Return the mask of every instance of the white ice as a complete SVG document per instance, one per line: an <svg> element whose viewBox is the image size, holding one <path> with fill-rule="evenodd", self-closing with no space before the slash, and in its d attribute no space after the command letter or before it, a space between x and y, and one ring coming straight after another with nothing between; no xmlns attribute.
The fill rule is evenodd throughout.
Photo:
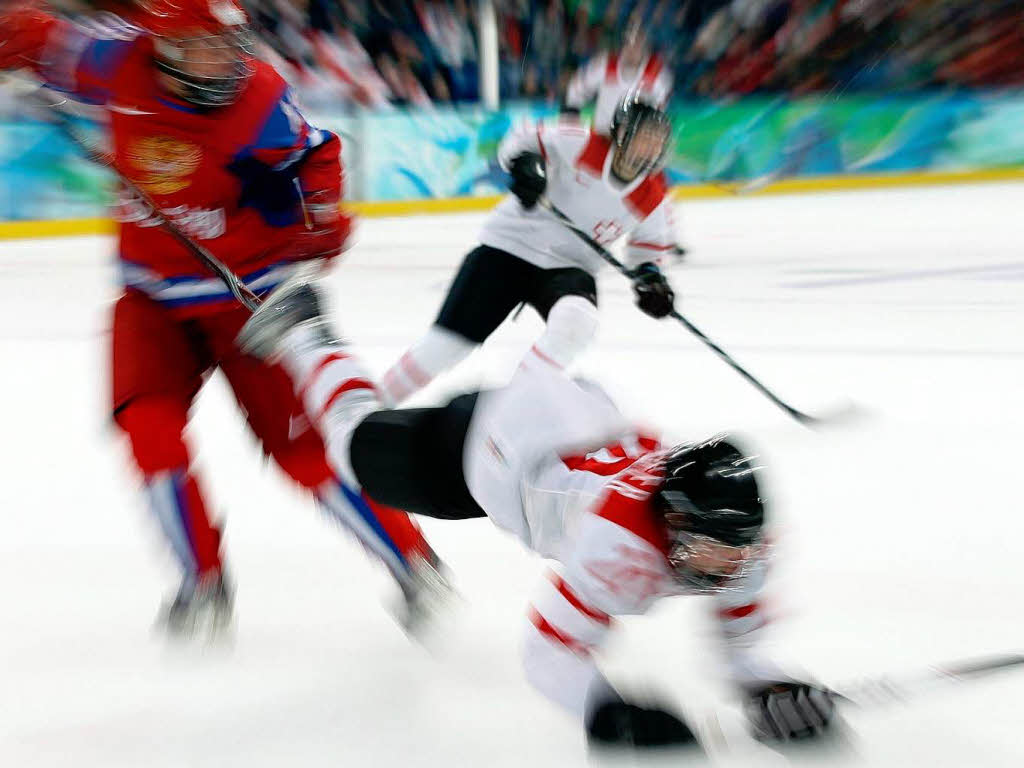
<svg viewBox="0 0 1024 768"><path fill-rule="evenodd" d="M390 591L383 573L260 458L224 385L215 377L202 394L191 434L214 506L227 517L226 552L239 586L234 647L203 652L167 646L150 628L159 603L174 584L170 561L140 500L124 446L108 424L107 323L116 288L108 238L83 238L0 244L0 337L2 409L0 515L0 766L161 767L362 766L577 766L588 762L580 731L522 682L517 652L525 605L543 565L483 521L423 523L451 567L466 601L445 647L435 658L409 643L380 605ZM679 327L639 315L621 278L609 272L601 281L602 334L581 368L606 384L628 411L679 438L737 428L765 459L780 537L774 653L830 684L988 652L1024 651L1024 508L1021 503L1024 358L1024 267L1020 185L985 186L695 202L680 206L680 237L693 253L670 271L684 313L787 400L811 412L850 398L870 412L869 420L818 434L793 423ZM379 373L430 323L461 256L473 246L481 215L363 221L358 244L329 278L335 316ZM889 766L1015 766L1024 764L1024 673L1009 673L887 708L848 711L853 745L841 755L793 757L802 764ZM724 730L735 729L697 599L676 599L641 620L626 621L607 663L618 684L656 690L704 727L709 713L721 710ZM508 375L541 326L528 310L423 400ZM715 746L716 765L783 765L787 759L735 740L727 752Z"/></svg>

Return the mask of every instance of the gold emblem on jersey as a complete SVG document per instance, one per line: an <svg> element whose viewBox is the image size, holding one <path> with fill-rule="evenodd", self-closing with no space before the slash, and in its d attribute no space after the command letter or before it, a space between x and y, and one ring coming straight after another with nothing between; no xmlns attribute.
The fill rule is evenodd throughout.
<svg viewBox="0 0 1024 768"><path fill-rule="evenodd" d="M133 179L143 190L150 194L161 195L173 194L191 185L191 175L198 168L203 152L198 145L180 139L167 136L150 136L138 139L128 150L128 160L133 167L138 170Z"/></svg>

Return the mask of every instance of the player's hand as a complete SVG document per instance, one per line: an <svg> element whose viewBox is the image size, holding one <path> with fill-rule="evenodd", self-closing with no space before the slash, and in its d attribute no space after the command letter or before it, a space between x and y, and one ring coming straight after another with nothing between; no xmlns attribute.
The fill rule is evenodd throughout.
<svg viewBox="0 0 1024 768"><path fill-rule="evenodd" d="M306 193L303 200L303 216L304 230L300 233L297 247L299 259L333 258L344 250L352 230L353 218L341 210L337 192L332 190Z"/></svg>
<svg viewBox="0 0 1024 768"><path fill-rule="evenodd" d="M586 723L588 737L592 744L644 747L695 745L697 740L689 726L673 714L657 707L647 708L628 703L620 699L615 699L597 706L592 712Z"/></svg>
<svg viewBox="0 0 1024 768"><path fill-rule="evenodd" d="M524 208L528 210L535 207L540 197L545 191L547 182L545 161L541 155L533 152L525 152L512 159L510 164L509 171L512 179L509 190L517 197Z"/></svg>
<svg viewBox="0 0 1024 768"><path fill-rule="evenodd" d="M636 305L646 314L655 318L662 318L670 314L674 309L674 293L660 269L654 263L648 262L639 266L633 273L633 287L636 297Z"/></svg>
<svg viewBox="0 0 1024 768"><path fill-rule="evenodd" d="M833 694L829 691L811 684L796 681L782 682L766 682L747 687L748 698L745 704L745 711L756 736L763 741L788 741L818 738L826 733L836 718Z"/></svg>

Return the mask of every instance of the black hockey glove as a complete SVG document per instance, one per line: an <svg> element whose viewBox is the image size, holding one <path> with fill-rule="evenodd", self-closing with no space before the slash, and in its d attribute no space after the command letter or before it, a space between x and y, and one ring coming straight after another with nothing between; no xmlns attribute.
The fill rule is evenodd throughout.
<svg viewBox="0 0 1024 768"><path fill-rule="evenodd" d="M792 681L788 682L765 682L748 689L749 697L745 703L746 714L756 736L763 741L786 741L818 738L827 732L835 719L834 695L829 691L810 684Z"/></svg>
<svg viewBox="0 0 1024 768"><path fill-rule="evenodd" d="M698 743L689 726L672 714L659 708L645 708L618 700L613 700L597 706L588 719L586 725L589 739L592 744L606 746L612 745L642 747L679 746Z"/></svg>
<svg viewBox="0 0 1024 768"><path fill-rule="evenodd" d="M546 170L544 158L539 154L531 152L526 152L514 157L511 161L509 171L512 179L509 190L517 197L524 208L529 210L536 206L537 202L546 189Z"/></svg>
<svg viewBox="0 0 1024 768"><path fill-rule="evenodd" d="M643 312L652 317L660 319L670 314L674 308L674 293L660 269L654 263L648 262L639 266L633 273L633 288L636 295L636 304Z"/></svg>

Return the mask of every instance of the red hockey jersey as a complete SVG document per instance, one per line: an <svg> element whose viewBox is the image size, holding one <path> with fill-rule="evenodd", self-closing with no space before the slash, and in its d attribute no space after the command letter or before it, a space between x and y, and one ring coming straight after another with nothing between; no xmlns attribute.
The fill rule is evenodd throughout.
<svg viewBox="0 0 1024 768"><path fill-rule="evenodd" d="M115 169L146 192L162 213L236 272L259 294L271 290L290 270L290 264L303 258L303 195L326 190L341 197L340 141L335 134L312 127L301 114L286 83L267 63L255 61L255 72L234 104L204 111L175 99L160 85L152 57L152 40L127 24L97 33L35 11L27 32L39 42L25 57L48 85L108 110ZM224 286L159 225L146 204L123 193L114 213L119 223L119 254L125 286L143 292L182 313L193 314L230 306L230 296Z"/></svg>

